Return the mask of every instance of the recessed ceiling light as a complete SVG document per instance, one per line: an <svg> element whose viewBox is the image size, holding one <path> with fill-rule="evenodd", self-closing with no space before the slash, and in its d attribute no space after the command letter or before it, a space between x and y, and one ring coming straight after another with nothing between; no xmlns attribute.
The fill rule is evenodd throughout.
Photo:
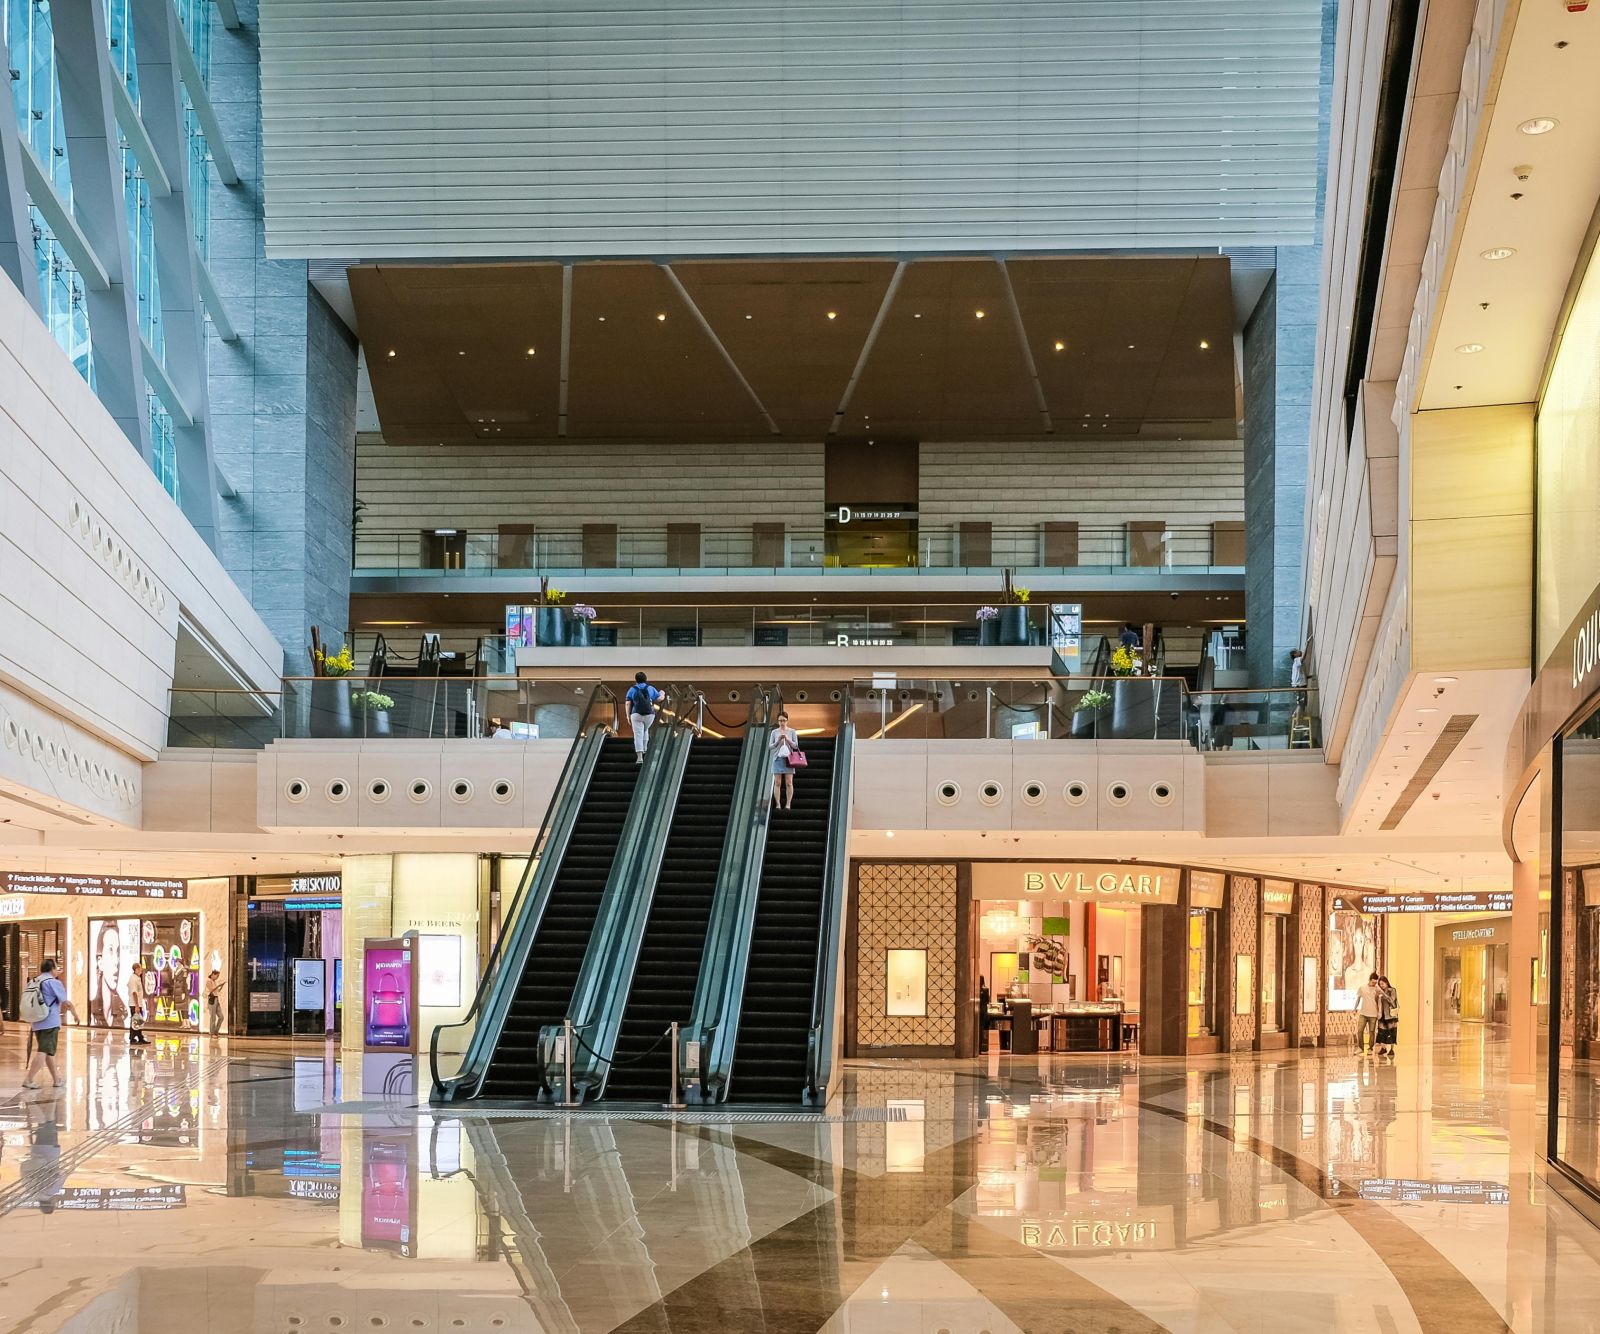
<svg viewBox="0 0 1600 1334"><path fill-rule="evenodd" d="M1449 684L1456 683L1459 678L1455 676L1447 675L1433 677L1434 684Z"/></svg>
<svg viewBox="0 0 1600 1334"><path fill-rule="evenodd" d="M533 346L526 349L526 355L531 356L529 357L536 355L536 350Z"/></svg>
<svg viewBox="0 0 1600 1334"><path fill-rule="evenodd" d="M1458 353L1465 354L1475 354L1484 351L1484 345L1479 343L1465 343L1467 344L1458 345L1455 349Z"/></svg>
<svg viewBox="0 0 1600 1334"><path fill-rule="evenodd" d="M1134 350L1135 346L1134 344L1127 345L1128 350Z"/></svg>
<svg viewBox="0 0 1600 1334"><path fill-rule="evenodd" d="M986 312L980 308L975 311L975 318L980 319L985 318Z"/></svg>
<svg viewBox="0 0 1600 1334"><path fill-rule="evenodd" d="M1199 348L1202 350L1208 350L1210 347L1209 341L1202 339L1199 343Z"/></svg>
<svg viewBox="0 0 1600 1334"><path fill-rule="evenodd" d="M466 354L464 350L458 350L458 356L464 357Z"/></svg>
<svg viewBox="0 0 1600 1334"><path fill-rule="evenodd" d="M606 317L602 315L598 317L598 322L606 322Z"/></svg>
<svg viewBox="0 0 1600 1334"><path fill-rule="evenodd" d="M1437 708L1429 706L1430 707L1422 707L1417 710L1420 713L1429 714L1438 712Z"/></svg>
<svg viewBox="0 0 1600 1334"><path fill-rule="evenodd" d="M386 355L390 358L395 358L397 354L396 349L389 349Z"/></svg>
<svg viewBox="0 0 1600 1334"><path fill-rule="evenodd" d="M886 837L891 839L895 837L895 832L892 830L888 830L886 833Z"/></svg>
<svg viewBox="0 0 1600 1334"><path fill-rule="evenodd" d="M1066 349L1066 345L1064 341L1058 340L1054 344L1054 350L1057 352L1061 352Z"/></svg>
<svg viewBox="0 0 1600 1334"><path fill-rule="evenodd" d="M743 317L747 320L753 320L753 315L748 313Z"/></svg>
<svg viewBox="0 0 1600 1334"><path fill-rule="evenodd" d="M665 322L668 316L664 313L658 313L656 317L659 322Z"/></svg>
<svg viewBox="0 0 1600 1334"><path fill-rule="evenodd" d="M1560 121L1549 117L1535 117L1520 123L1518 127L1519 131L1527 135L1536 136L1546 134L1558 127Z"/></svg>
<svg viewBox="0 0 1600 1334"><path fill-rule="evenodd" d="M921 313L914 313L913 318L916 319L921 319L922 317Z"/></svg>
<svg viewBox="0 0 1600 1334"><path fill-rule="evenodd" d="M1499 261L1507 259L1513 256L1517 253L1515 249L1510 247L1501 246L1486 249L1480 252L1480 258L1489 261Z"/></svg>

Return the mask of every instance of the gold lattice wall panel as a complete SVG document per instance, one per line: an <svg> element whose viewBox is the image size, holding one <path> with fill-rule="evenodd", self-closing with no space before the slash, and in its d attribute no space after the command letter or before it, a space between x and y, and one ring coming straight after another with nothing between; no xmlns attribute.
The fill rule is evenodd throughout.
<svg viewBox="0 0 1600 1334"><path fill-rule="evenodd" d="M856 1007L856 1039L859 1048L890 1046L954 1047L956 1007L957 874L955 864L862 864L858 869ZM925 949L927 954L927 1014L922 1016L888 1016L887 1011L886 954L891 949Z"/></svg>
<svg viewBox="0 0 1600 1334"><path fill-rule="evenodd" d="M1235 958L1241 954L1250 958L1251 993L1248 999L1248 1014L1230 1013L1230 1044L1233 1049L1248 1049L1254 1046L1260 992L1257 920L1259 885L1254 877L1229 876L1228 961L1228 994L1230 1011L1236 1010Z"/></svg>

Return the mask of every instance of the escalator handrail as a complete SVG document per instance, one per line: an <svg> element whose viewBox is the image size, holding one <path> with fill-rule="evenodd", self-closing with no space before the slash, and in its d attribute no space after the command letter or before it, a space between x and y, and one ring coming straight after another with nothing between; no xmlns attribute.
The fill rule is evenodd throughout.
<svg viewBox="0 0 1600 1334"><path fill-rule="evenodd" d="M495 1013L493 1005L509 976L520 981L520 966L526 957L588 787L588 781L605 737L617 735L621 703L608 686L599 682L592 691L579 722L587 721L602 701L609 701L611 718L581 726L568 751L519 882L508 904L502 904L501 921L512 920L512 929L500 932L485 964L471 1007L461 1020L435 1026L430 1037L429 1054L433 1100L442 1100L447 1090L438 1073L438 1045L441 1032L468 1025L484 1013ZM484 1051L484 1024L475 1029L458 1074L453 1077L450 1092L459 1091L473 1074L474 1059L482 1057L467 1097L476 1096L487 1070L500 1025L495 1023L494 1041ZM525 894L543 896L530 902L537 911L516 912ZM518 956L516 968L507 965L508 952L514 948ZM501 1006L499 1018L503 1022L505 1007Z"/></svg>
<svg viewBox="0 0 1600 1334"><path fill-rule="evenodd" d="M766 847L767 815L772 789L767 738L779 704L778 691L757 685L752 698L736 774L727 832L724 839L692 1008L682 1032L684 1040L700 1043L699 1067L683 1062L684 1073L698 1082L702 1097L713 1101L725 1097L747 968L750 942Z"/></svg>
<svg viewBox="0 0 1600 1334"><path fill-rule="evenodd" d="M810 1029L808 1033L806 1103L816 1104L826 1101L832 1068L841 943L844 926L844 906L848 890L848 852L854 732L851 693L846 691L841 701L832 772L829 819L824 865L824 883L818 934L818 951L814 976Z"/></svg>
<svg viewBox="0 0 1600 1334"><path fill-rule="evenodd" d="M667 693L669 728L651 742L631 800L566 1013L583 1042L572 1055L573 1089L598 1095L603 1088L654 893L695 728L692 709L699 693L690 688L670 686ZM552 1053L546 1060L545 1086L558 1087L562 1076L552 1039L560 1029L553 1027L544 1034L539 1050Z"/></svg>

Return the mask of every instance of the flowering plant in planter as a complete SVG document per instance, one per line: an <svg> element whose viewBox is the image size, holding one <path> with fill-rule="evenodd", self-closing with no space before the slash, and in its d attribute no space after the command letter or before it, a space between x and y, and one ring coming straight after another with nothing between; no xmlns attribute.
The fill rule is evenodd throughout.
<svg viewBox="0 0 1600 1334"><path fill-rule="evenodd" d="M597 616L597 611L594 607L587 604L574 604L571 609L572 615L586 621L593 621Z"/></svg>
<svg viewBox="0 0 1600 1334"><path fill-rule="evenodd" d="M352 692L351 700L354 705L377 712L385 711L393 707L395 702L393 698L381 692L369 689Z"/></svg>
<svg viewBox="0 0 1600 1334"><path fill-rule="evenodd" d="M1014 585L1007 590L1006 599L1010 604L1026 604L1030 601L1031 592L1028 588Z"/></svg>
<svg viewBox="0 0 1600 1334"><path fill-rule="evenodd" d="M354 669L353 649L347 643L336 653L331 654L319 648L313 651L313 656L319 670L319 674L329 677L342 677L350 675Z"/></svg>
<svg viewBox="0 0 1600 1334"><path fill-rule="evenodd" d="M1109 692L1097 689L1092 689L1085 692L1078 701L1074 711L1097 712L1111 702L1111 696Z"/></svg>
<svg viewBox="0 0 1600 1334"><path fill-rule="evenodd" d="M997 608L993 606L980 606L976 613L976 619L981 622L994 620L998 617L999 613Z"/></svg>
<svg viewBox="0 0 1600 1334"><path fill-rule="evenodd" d="M1113 676L1126 677L1138 674L1141 669L1140 659L1130 647L1123 645L1113 651L1110 658L1110 670Z"/></svg>
<svg viewBox="0 0 1600 1334"><path fill-rule="evenodd" d="M540 577L540 604L546 606L557 606L566 599L566 593L558 588L552 587L548 577Z"/></svg>

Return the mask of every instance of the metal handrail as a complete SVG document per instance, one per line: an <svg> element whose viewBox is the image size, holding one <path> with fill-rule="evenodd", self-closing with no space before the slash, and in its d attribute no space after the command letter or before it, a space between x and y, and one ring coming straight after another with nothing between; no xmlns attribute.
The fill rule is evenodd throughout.
<svg viewBox="0 0 1600 1334"><path fill-rule="evenodd" d="M507 943L513 936L530 941L538 923L525 927L528 916L514 911L548 866L545 886L553 881L558 865L542 854L547 846L556 812L564 810L569 794L581 803L581 794L570 793L580 750L597 726L610 736L619 734L619 700L606 684L598 683L591 692L583 717L587 719L601 699L610 700L612 716L610 723L591 724L580 729L569 750L533 844L530 855L510 905L502 905L502 921L512 920L513 929L500 931L492 947L471 1006L461 1021L436 1025L430 1037L429 1060L433 1100L448 1100L447 1094L459 1091L460 1084L447 1091L438 1071L438 1047L441 1032L468 1025L484 1013L487 1002L503 988ZM455 1080L470 1072L474 1056L481 1053L483 1028L481 1024L475 1031ZM469 1096L475 1096L488 1070L488 1058L484 1059Z"/></svg>
<svg viewBox="0 0 1600 1334"><path fill-rule="evenodd" d="M836 1007L847 883L854 731L852 697L846 692L841 699L830 796L830 815L824 864L825 883L818 930L818 951L813 984L812 1020L808 1033L806 1101L809 1105L826 1103L831 1079Z"/></svg>
<svg viewBox="0 0 1600 1334"><path fill-rule="evenodd" d="M758 685L753 692L735 781L734 794L708 920L707 936L690 1016L683 1030L686 1040L699 1044L699 1060L682 1062L697 1082L696 1101L719 1101L726 1093L726 1077L737 1032L730 1032L726 1021L743 991L753 919L753 894L759 883L764 859L767 809L772 797L767 739L769 725L778 708L776 689Z"/></svg>
<svg viewBox="0 0 1600 1334"><path fill-rule="evenodd" d="M603 1088L623 1011L627 1003L631 976L649 913L695 727L691 715L698 690L671 684L666 693L672 707L670 731L652 739L622 828L565 1017L584 1036L580 1052L561 1054L572 1063L572 1094L580 1099ZM562 1026L552 1026L541 1035L540 1050L553 1053L546 1061L546 1086L554 1088L563 1076L552 1039Z"/></svg>

